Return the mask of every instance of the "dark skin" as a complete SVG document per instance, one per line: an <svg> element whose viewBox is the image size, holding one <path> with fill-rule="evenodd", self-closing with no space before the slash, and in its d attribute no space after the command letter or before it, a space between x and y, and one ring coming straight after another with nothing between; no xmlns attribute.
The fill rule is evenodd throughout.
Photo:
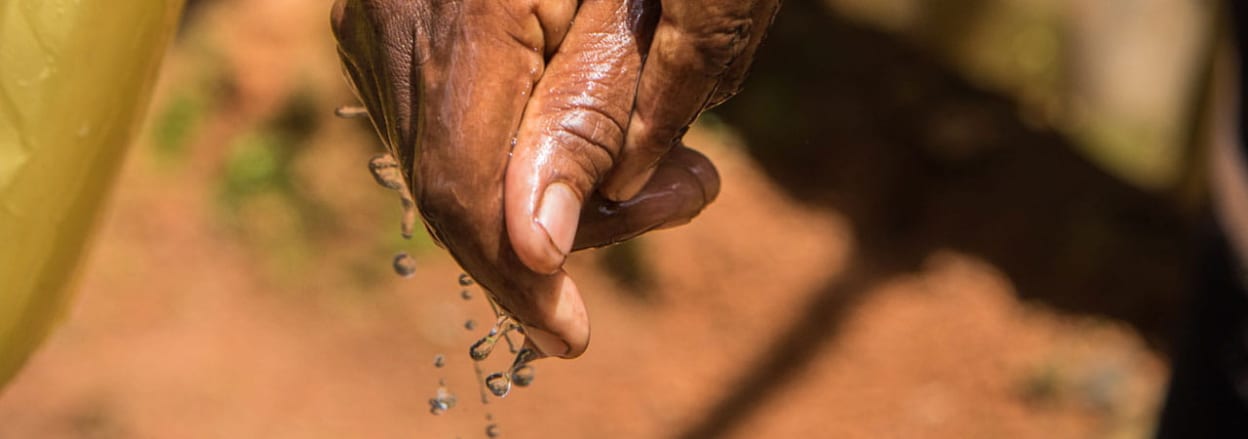
<svg viewBox="0 0 1248 439"><path fill-rule="evenodd" d="M736 92L778 1L524 0L337 0L333 10L333 28L346 71L386 147L399 159L427 229L522 327L528 344L545 356L579 357L589 342L588 316L575 284L561 267L569 251L617 243L648 231L687 223L716 197L719 178L708 159L681 144L680 137L699 112Z"/></svg>

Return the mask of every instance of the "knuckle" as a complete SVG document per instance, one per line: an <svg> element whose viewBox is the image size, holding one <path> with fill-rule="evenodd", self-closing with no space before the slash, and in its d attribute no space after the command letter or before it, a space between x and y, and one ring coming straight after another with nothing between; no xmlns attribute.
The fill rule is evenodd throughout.
<svg viewBox="0 0 1248 439"><path fill-rule="evenodd" d="M753 18L747 15L739 16L728 14L713 19L689 25L678 27L680 42L677 46L693 53L683 54L672 54L680 57L684 57L694 63L698 69L710 75L720 75L745 51L754 22Z"/></svg>
<svg viewBox="0 0 1248 439"><path fill-rule="evenodd" d="M596 108L590 107L578 107L565 113L558 119L555 139L557 147L563 150L565 156L579 166L584 175L596 177L602 175L610 168L617 158L624 135L623 125L619 120Z"/></svg>

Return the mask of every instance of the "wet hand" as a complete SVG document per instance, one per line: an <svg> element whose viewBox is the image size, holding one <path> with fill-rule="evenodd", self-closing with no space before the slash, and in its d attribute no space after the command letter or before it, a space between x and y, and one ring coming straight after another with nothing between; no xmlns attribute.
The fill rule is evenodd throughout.
<svg viewBox="0 0 1248 439"><path fill-rule="evenodd" d="M569 249L594 241L616 242L650 230L681 224L696 215L718 193L718 176L704 157L682 145L684 132L702 111L726 100L739 90L757 49L778 8L779 0L648 0L626 2L627 17L595 15L612 12L586 1L576 16L577 24L593 23L586 32L572 31L551 61L526 112L506 181L506 218L511 241L522 262L537 272L558 271ZM602 212L640 204L663 208L637 209L650 215L616 215L612 221L596 221ZM580 233L575 233L578 213L595 218L580 217ZM645 60L638 77L639 56Z"/></svg>
<svg viewBox="0 0 1248 439"><path fill-rule="evenodd" d="M656 227L686 222L718 193L718 178L705 158L687 149L670 155L640 196L624 204L589 196L621 150L641 61L638 25L646 6L635 0L467 0L456 2L429 0L338 0L333 9L333 26L343 64L378 133L400 165L425 224L431 233L523 328L529 345L548 355L571 358L582 354L589 341L588 317L575 284L561 268L568 251L619 241Z"/></svg>
<svg viewBox="0 0 1248 439"><path fill-rule="evenodd" d="M613 201L634 199L651 177L663 169L663 158L673 151L679 153L682 136L701 112L725 101L739 91L760 45L780 6L780 0L661 0L661 12L637 90L636 101L628 122L625 144L616 160L616 166L600 188L602 194Z"/></svg>

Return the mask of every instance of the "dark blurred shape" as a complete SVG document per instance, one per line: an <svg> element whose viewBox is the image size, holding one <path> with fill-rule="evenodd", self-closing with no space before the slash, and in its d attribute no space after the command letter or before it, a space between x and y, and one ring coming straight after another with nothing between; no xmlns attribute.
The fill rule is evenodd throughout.
<svg viewBox="0 0 1248 439"><path fill-rule="evenodd" d="M1157 438L1222 437L1248 437L1248 261L1244 260L1243 248L1234 248L1237 242L1229 237L1248 225L1237 221L1233 210L1219 192L1235 193L1231 187L1241 183L1214 169L1215 217L1203 227L1203 248L1199 261L1198 282L1178 337L1170 387L1157 431ZM1226 160L1223 149L1239 148L1248 152L1247 136L1248 126L1244 119L1242 104L1248 93L1248 75L1241 65L1237 77L1226 67L1234 62L1229 46L1219 48L1210 81L1209 96L1215 102L1214 93L1226 93L1228 88L1238 88L1238 108L1228 109L1230 101L1209 107L1236 113L1238 126L1213 124L1213 131L1237 129L1239 135L1212 141L1211 157ZM1239 60L1248 59L1248 6L1234 1L1226 3L1227 18L1218 24L1219 44L1234 42ZM1248 173L1248 161L1230 159L1229 169Z"/></svg>
<svg viewBox="0 0 1248 439"><path fill-rule="evenodd" d="M189 27L188 24L196 19L203 8L205 6L219 0L185 0L182 16L178 28L178 34L179 38Z"/></svg>
<svg viewBox="0 0 1248 439"><path fill-rule="evenodd" d="M1189 284L1194 245L1193 222L1171 200L1132 187L1091 164L1060 134L1026 125L1014 99L980 90L926 53L898 38L830 15L815 1L788 1L784 6L743 93L715 112L742 132L753 155L776 182L797 199L844 213L853 223L858 250L850 273L813 294L814 299L739 382L735 389L681 438L715 438L732 431L812 362L822 347L834 346L839 325L868 291L883 279L914 270L934 251L949 249L980 256L1005 272L1021 297L1068 312L1106 316L1130 323L1156 346L1164 347Z"/></svg>
<svg viewBox="0 0 1248 439"><path fill-rule="evenodd" d="M1209 224L1207 245L1200 257L1200 278L1188 318L1179 339L1179 348L1174 356L1172 380L1157 432L1157 438L1248 437L1248 406L1245 402L1248 395L1248 333L1243 332L1248 325L1248 316L1242 311L1248 308L1248 292L1236 275L1242 269L1236 266L1225 237L1218 233L1215 225Z"/></svg>

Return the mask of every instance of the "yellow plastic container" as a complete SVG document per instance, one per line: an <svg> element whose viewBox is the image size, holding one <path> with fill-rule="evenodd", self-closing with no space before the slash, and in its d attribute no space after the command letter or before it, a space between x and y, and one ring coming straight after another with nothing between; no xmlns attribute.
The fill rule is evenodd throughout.
<svg viewBox="0 0 1248 439"><path fill-rule="evenodd" d="M0 0L0 386L12 377L61 316L69 298L84 249L112 185L120 162L144 114L158 68L178 20L183 0Z"/></svg>

